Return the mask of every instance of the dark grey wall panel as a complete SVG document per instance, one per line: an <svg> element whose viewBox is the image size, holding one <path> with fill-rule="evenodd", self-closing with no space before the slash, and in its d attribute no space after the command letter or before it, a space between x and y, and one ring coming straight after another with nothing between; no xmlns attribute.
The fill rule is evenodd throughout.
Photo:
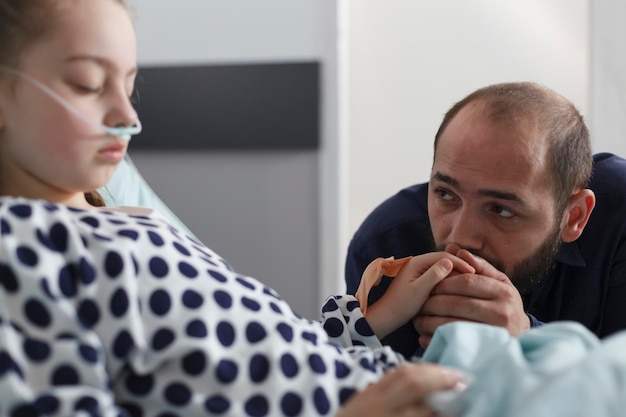
<svg viewBox="0 0 626 417"><path fill-rule="evenodd" d="M162 150L201 150L205 149L244 150L314 149L319 146L320 122L320 68L317 62L291 63L150 67L141 67L136 85L138 100L136 107L143 125L143 132L131 141L131 149Z"/></svg>

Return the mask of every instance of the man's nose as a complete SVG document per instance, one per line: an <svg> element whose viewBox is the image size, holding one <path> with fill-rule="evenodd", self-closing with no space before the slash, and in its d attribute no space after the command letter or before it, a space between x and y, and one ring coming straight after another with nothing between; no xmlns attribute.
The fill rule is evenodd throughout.
<svg viewBox="0 0 626 417"><path fill-rule="evenodd" d="M449 235L447 241L448 245L452 243L457 245L461 248L478 251L482 249L484 232L484 225L481 218L469 208L464 207L457 212L452 223Z"/></svg>

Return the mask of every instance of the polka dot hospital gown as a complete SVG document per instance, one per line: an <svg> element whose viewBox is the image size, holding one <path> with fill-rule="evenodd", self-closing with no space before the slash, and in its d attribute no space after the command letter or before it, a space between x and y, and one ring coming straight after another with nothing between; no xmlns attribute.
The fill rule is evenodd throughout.
<svg viewBox="0 0 626 417"><path fill-rule="evenodd" d="M345 400L403 360L399 356L377 342L352 296L330 297L322 309L322 322L311 321L298 317L276 292L254 279L236 274L220 256L169 226L163 218L154 214L139 215L105 210L81 210L26 199L0 198L0 416L209 416L304 416L333 415Z"/></svg>

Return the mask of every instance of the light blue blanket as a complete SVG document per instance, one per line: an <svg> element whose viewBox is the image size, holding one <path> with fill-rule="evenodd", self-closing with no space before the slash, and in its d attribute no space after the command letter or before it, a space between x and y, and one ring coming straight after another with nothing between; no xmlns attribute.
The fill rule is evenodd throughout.
<svg viewBox="0 0 626 417"><path fill-rule="evenodd" d="M432 342L423 357L424 361L433 362L467 371L476 378L468 390L463 416L471 417L532 416L569 417L576 416L611 417L626 416L626 332L622 332L601 341L580 324L571 322L548 324L532 330L517 338L513 338L503 329L479 324L458 322L446 325L438 329Z"/></svg>

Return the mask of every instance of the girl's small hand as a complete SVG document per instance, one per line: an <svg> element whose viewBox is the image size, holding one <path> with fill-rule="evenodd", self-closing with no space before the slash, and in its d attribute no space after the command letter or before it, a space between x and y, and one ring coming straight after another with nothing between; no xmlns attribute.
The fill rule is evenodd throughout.
<svg viewBox="0 0 626 417"><path fill-rule="evenodd" d="M434 415L434 411L425 404L425 399L434 392L452 388L460 381L460 376L455 373L435 365L426 363L411 363L392 370L375 383L353 396L336 415L336 417L381 417L392 416L397 417L410 416L414 417Z"/></svg>
<svg viewBox="0 0 626 417"><path fill-rule="evenodd" d="M462 273L473 273L474 269L469 263L458 257L446 252L434 252L413 257L392 281L389 287L381 299L368 308L366 315L366 319L377 336L380 339L415 317L428 298L433 288L442 280L451 274Z"/></svg>

